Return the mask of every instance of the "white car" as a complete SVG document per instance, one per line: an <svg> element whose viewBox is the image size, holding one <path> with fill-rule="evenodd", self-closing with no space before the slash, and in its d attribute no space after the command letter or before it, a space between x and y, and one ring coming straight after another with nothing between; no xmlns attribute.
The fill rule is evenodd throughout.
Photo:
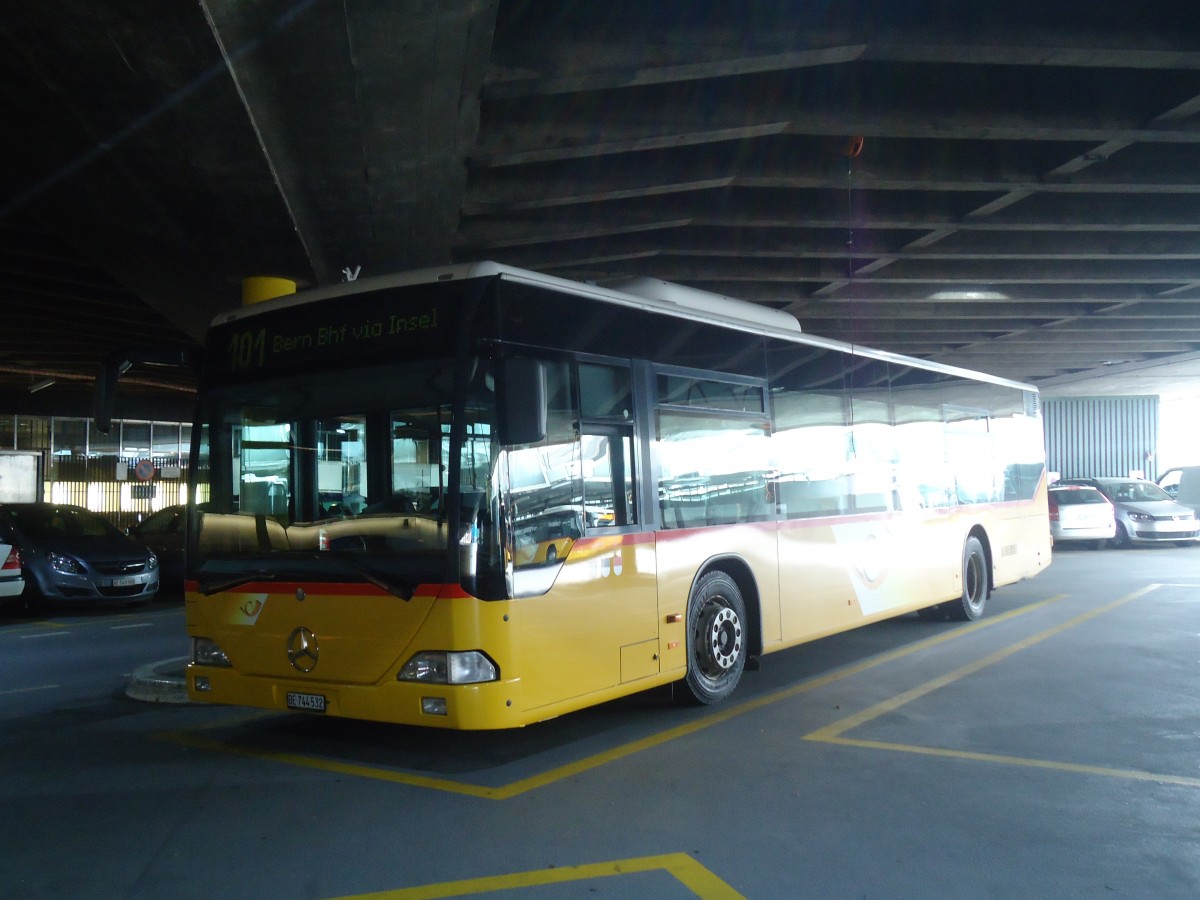
<svg viewBox="0 0 1200 900"><path fill-rule="evenodd" d="M1049 514L1051 535L1055 544L1077 541L1086 543L1094 549L1099 549L1116 536L1116 518L1114 505L1097 488L1081 485L1052 485L1048 493Z"/></svg>
<svg viewBox="0 0 1200 900"><path fill-rule="evenodd" d="M22 595L25 585L21 561L18 549L11 544L0 542L0 603Z"/></svg>

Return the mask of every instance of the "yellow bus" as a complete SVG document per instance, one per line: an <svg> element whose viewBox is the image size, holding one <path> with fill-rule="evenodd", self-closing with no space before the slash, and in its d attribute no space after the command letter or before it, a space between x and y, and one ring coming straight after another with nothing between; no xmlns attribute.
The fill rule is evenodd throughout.
<svg viewBox="0 0 1200 900"><path fill-rule="evenodd" d="M901 613L974 620L993 588L1034 575L1051 562L1043 442L1037 391L1026 385L811 336L782 311L648 279L606 289L489 263L477 263L342 284L258 303L218 317L207 340L193 441L187 563L188 693L194 700L462 730L521 726L668 683L692 703L713 704L734 692L749 660Z"/></svg>

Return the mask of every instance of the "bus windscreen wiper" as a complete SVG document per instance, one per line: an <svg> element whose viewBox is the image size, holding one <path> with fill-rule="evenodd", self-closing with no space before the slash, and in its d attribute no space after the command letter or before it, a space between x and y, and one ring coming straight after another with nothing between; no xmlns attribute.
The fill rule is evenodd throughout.
<svg viewBox="0 0 1200 900"><path fill-rule="evenodd" d="M336 552L331 553L323 552L321 556L331 555L339 562L352 569L373 585L407 602L411 599L414 593L414 588L409 584L391 580L346 555Z"/></svg>
<svg viewBox="0 0 1200 900"><path fill-rule="evenodd" d="M410 601L414 593L414 588L411 584L391 579L364 565L346 554L324 551L315 554L307 551L288 553L291 559L328 560L332 559L353 571L369 583L405 601ZM233 575L223 580L201 583L199 590L202 595L209 596L255 581L275 581L285 576L278 571L256 570ZM305 579L305 575L293 571L286 574L289 579Z"/></svg>

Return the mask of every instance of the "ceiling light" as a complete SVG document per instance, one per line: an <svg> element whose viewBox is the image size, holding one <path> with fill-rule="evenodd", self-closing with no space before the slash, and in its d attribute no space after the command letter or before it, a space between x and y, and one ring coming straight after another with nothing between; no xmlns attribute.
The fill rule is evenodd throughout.
<svg viewBox="0 0 1200 900"><path fill-rule="evenodd" d="M955 289L935 292L928 297L929 300L940 301L996 301L1010 299L1005 293L993 290L967 290Z"/></svg>
<svg viewBox="0 0 1200 900"><path fill-rule="evenodd" d="M53 378L45 378L30 385L28 389L30 393L35 393L50 387L54 385L57 381Z"/></svg>

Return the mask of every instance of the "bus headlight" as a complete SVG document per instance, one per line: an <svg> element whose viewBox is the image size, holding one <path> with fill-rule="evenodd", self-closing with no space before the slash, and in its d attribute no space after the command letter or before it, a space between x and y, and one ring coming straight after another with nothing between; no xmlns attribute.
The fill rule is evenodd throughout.
<svg viewBox="0 0 1200 900"><path fill-rule="evenodd" d="M443 684L468 684L495 681L499 678L498 668L485 654L479 651L454 652L436 651L422 651L411 657L398 674L396 680Z"/></svg>
<svg viewBox="0 0 1200 900"><path fill-rule="evenodd" d="M194 665L231 667L231 663L225 653L216 642L210 639L198 637L192 639L192 653L191 660Z"/></svg>

